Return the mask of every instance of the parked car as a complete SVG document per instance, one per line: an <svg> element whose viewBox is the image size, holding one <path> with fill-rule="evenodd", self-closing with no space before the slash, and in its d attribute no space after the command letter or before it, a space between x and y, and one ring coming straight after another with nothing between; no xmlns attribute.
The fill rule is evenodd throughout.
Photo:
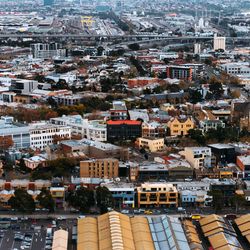
<svg viewBox="0 0 250 250"><path fill-rule="evenodd" d="M129 214L129 210L121 210L121 213L125 214Z"/></svg>
<svg viewBox="0 0 250 250"><path fill-rule="evenodd" d="M151 210L147 210L143 213L149 215L153 213Z"/></svg>

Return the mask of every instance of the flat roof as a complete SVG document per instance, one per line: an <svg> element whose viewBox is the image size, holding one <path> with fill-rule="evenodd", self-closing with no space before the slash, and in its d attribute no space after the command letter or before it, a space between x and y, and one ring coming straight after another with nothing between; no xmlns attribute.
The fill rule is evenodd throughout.
<svg viewBox="0 0 250 250"><path fill-rule="evenodd" d="M222 149L233 149L234 147L228 144L222 144L218 143L216 144L209 144L208 146L213 148Z"/></svg>
<svg viewBox="0 0 250 250"><path fill-rule="evenodd" d="M122 124L129 125L141 125L142 123L141 121L133 120L118 120L114 121L111 120L107 121L107 125L124 125Z"/></svg>

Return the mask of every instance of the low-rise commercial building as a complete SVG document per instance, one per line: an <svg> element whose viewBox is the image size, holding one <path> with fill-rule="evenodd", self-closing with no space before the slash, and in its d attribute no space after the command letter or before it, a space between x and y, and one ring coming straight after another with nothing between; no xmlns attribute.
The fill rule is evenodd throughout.
<svg viewBox="0 0 250 250"><path fill-rule="evenodd" d="M158 182L160 183L145 183L141 184L141 186L137 188L138 203L138 207L144 206L146 207L150 206L163 207L177 207L178 205L178 193L176 187L173 186L173 184L167 183L162 183Z"/></svg>
<svg viewBox="0 0 250 250"><path fill-rule="evenodd" d="M58 208L62 208L64 207L65 197L65 188L63 187L51 187L50 190L51 195L55 202L56 207Z"/></svg>
<svg viewBox="0 0 250 250"><path fill-rule="evenodd" d="M114 183L100 184L103 186L107 187L112 194L112 195L114 199L114 203L115 207L122 208L131 207L133 208L134 207L136 202L135 199L136 194L134 185L130 183L118 182L112 182Z"/></svg>
<svg viewBox="0 0 250 250"><path fill-rule="evenodd" d="M202 207L206 205L206 200L207 200L211 201L212 197L207 195L207 191L201 190L194 191L188 190L184 190L179 192L180 196L181 203L183 207Z"/></svg>

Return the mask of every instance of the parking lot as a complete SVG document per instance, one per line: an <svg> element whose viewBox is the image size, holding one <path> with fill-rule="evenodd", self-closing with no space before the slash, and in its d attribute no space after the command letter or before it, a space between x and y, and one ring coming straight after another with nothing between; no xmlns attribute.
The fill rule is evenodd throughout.
<svg viewBox="0 0 250 250"><path fill-rule="evenodd" d="M71 243L71 237L72 227L76 224L76 220L34 220L28 219L22 220L18 219L20 220L2 221L0 223L0 227L3 229L0 229L0 250L48 250L52 249L53 237L53 232L56 230L61 228L69 231L69 249L74 249L74 247Z"/></svg>
<svg viewBox="0 0 250 250"><path fill-rule="evenodd" d="M18 230L20 231L12 230L2 230L1 232L0 249L6 250L9 249L15 250L24 249L28 250L33 249L45 249L46 235L46 230L41 228L40 232L33 231L29 230Z"/></svg>

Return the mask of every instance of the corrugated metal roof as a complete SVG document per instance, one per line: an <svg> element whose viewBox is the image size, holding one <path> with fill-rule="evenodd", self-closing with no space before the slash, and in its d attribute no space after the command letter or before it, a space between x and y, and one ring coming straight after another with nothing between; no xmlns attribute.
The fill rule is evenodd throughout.
<svg viewBox="0 0 250 250"><path fill-rule="evenodd" d="M236 234L231 224L225 222L225 221L221 216L215 215L210 215L200 220L200 224L205 237L208 237L208 239L211 245L215 250L230 249L242 249L242 248L237 238L236 239Z"/></svg>
<svg viewBox="0 0 250 250"><path fill-rule="evenodd" d="M53 241L52 250L67 250L68 246L68 232L65 230L60 229L60 230L55 231L53 237Z"/></svg>

